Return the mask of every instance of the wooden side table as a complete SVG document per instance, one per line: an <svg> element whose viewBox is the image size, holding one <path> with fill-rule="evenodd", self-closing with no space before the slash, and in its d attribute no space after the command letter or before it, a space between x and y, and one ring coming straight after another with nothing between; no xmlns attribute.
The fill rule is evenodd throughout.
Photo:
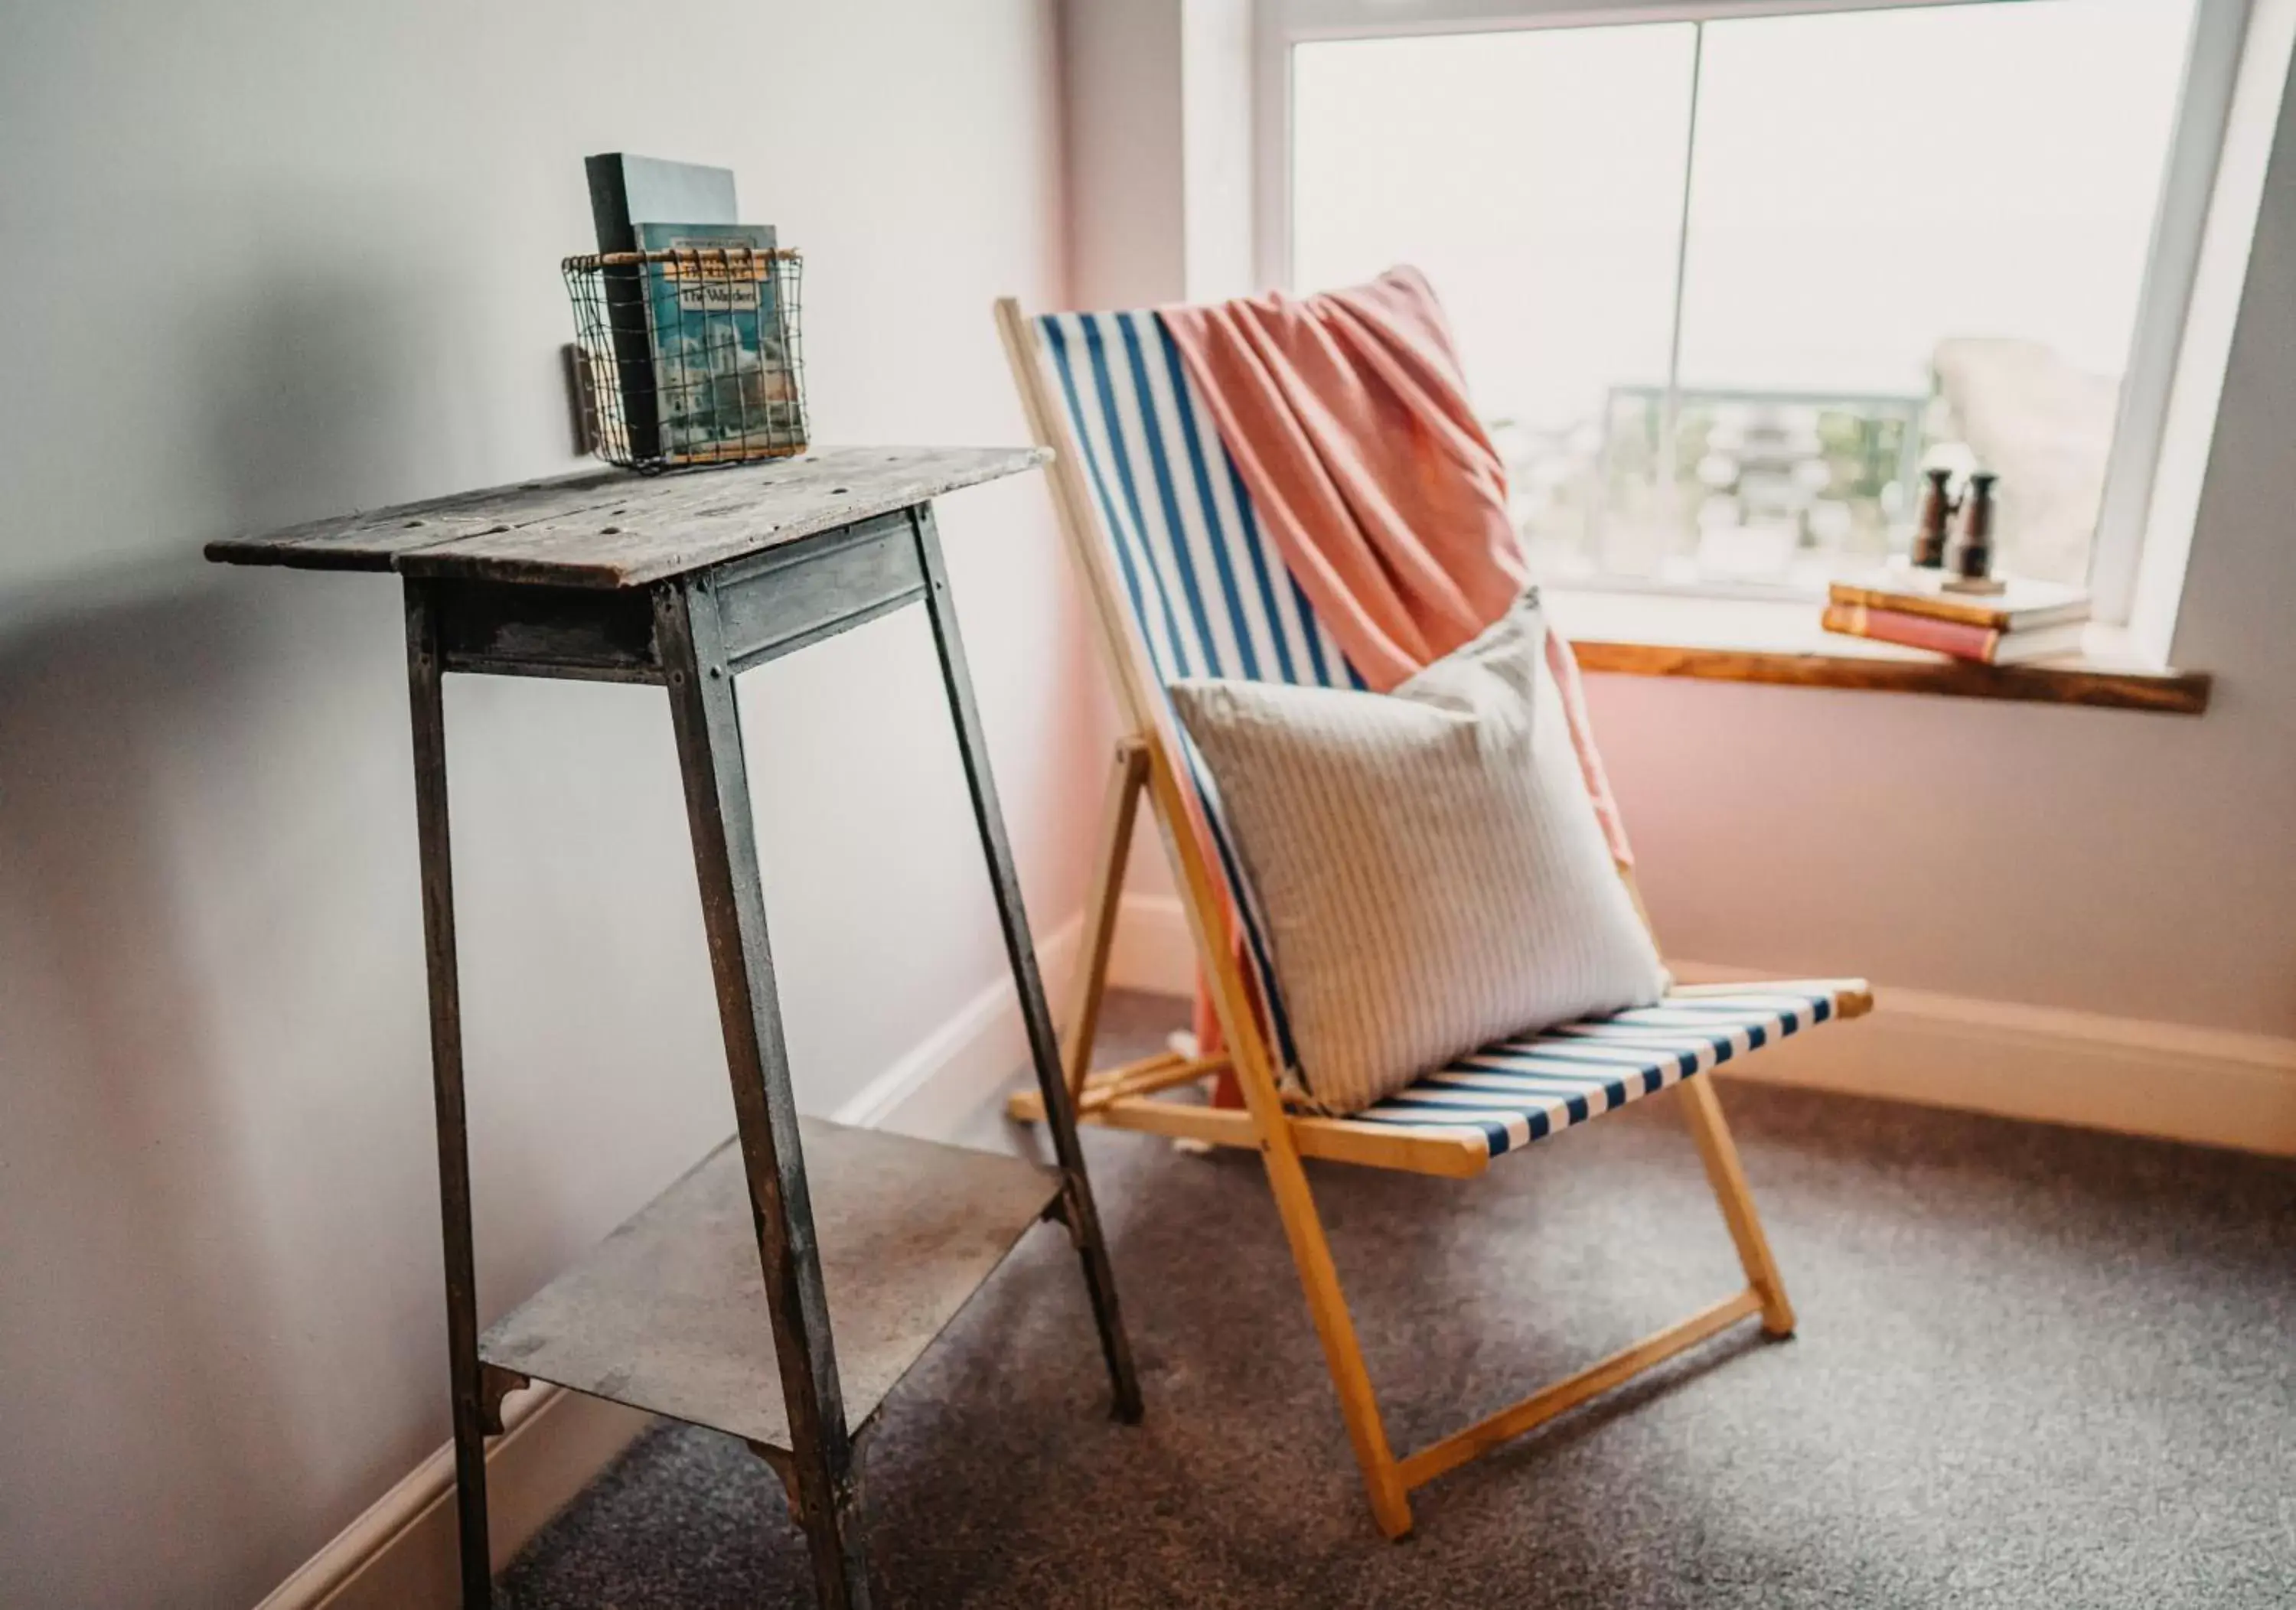
<svg viewBox="0 0 2296 1610"><path fill-rule="evenodd" d="M783 1476L824 1606L868 1603L857 1445L885 1396L1038 1217L1061 1219L1078 1250L1119 1418L1138 1419L1140 1397L972 692L930 503L938 494L1036 467L1042 451L867 448L663 478L603 470L480 492L209 545L219 562L398 571L404 580L442 1214L463 1602L472 1610L491 1604L483 1451L507 1392L538 1379L742 1436ZM739 1132L571 1269L484 1334L478 1332L441 691L447 672L650 682L668 691ZM808 1119L794 1111L734 685L742 671L919 601L928 611L1058 1167Z"/></svg>

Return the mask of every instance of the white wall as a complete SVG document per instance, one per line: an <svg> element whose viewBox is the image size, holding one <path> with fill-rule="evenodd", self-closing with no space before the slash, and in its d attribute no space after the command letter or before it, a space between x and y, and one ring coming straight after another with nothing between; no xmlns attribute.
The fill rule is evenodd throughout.
<svg viewBox="0 0 2296 1610"><path fill-rule="evenodd" d="M1080 306L1113 307L1246 294L1250 290L1252 0L1065 0L1062 11L1070 291Z"/></svg>
<svg viewBox="0 0 2296 1610"><path fill-rule="evenodd" d="M808 250L807 348L823 441L1022 440L988 311L996 292L1061 299L1059 82L1050 0L825 6L705 0L654 16L601 1L368 6L99 1L8 10L0 24L0 219L10 265L0 433L0 1603L31 1606L247 1606L445 1437L444 1354L398 596L388 579L209 569L196 546L231 531L570 467L556 363L570 324L555 264L591 237L580 157L620 147L734 167L747 213ZM653 690L456 680L449 696L484 1320L520 1298L731 1129L666 712ZM913 610L757 674L744 703L800 1101L832 1107L997 977L1002 962L922 621ZM1097 759L1078 617L1040 489L1017 482L948 499L942 524L1025 883L1040 932L1076 909Z"/></svg>
<svg viewBox="0 0 2296 1610"><path fill-rule="evenodd" d="M1064 0L1062 10L1070 288L1081 306L1132 306L1177 299L1185 276L1185 244L1182 0Z"/></svg>
<svg viewBox="0 0 2296 1610"><path fill-rule="evenodd" d="M2177 663L2218 674L2214 707L2200 720L1982 701L1612 676L1590 678L1590 702L1642 866L1642 885L1669 954L1790 975L1860 973L1902 988L2296 1036L2296 640L2285 625L2296 583L2296 94L2284 101L2197 517L2174 646ZM1144 207L1164 192L1152 172L1161 140L1128 140L1117 122L1134 110L1119 100L1095 103L1103 126L1076 128L1078 148L1129 151L1125 179ZM1076 294L1087 305L1171 299L1185 290L1177 267L1159 283L1106 288L1079 277ZM1159 853L1135 854L1132 887L1152 895L1170 888ZM1097 261L1093 215L1078 210L1078 262ZM1177 15L1184 0L1122 0L1122 11ZM1125 229L1152 233L1156 221L1135 214Z"/></svg>
<svg viewBox="0 0 2296 1610"><path fill-rule="evenodd" d="M1182 0L1180 51L1184 199L1184 291L1189 300L1212 300L1247 295L1256 289L1252 274L1252 110L1254 21L1252 0Z"/></svg>

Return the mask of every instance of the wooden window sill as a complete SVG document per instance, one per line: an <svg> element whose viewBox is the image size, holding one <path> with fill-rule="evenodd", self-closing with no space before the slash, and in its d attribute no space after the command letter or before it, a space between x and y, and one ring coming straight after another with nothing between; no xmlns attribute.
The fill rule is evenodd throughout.
<svg viewBox="0 0 2296 1610"><path fill-rule="evenodd" d="M2146 666L2128 648L2120 633L2093 627L2085 653L2028 666L1993 667L1923 651L1824 632L1816 603L1704 599L1652 593L1603 593L1548 587L1546 594L1553 619L1571 639L1585 671L2134 709L2196 715L2208 707L2210 674Z"/></svg>

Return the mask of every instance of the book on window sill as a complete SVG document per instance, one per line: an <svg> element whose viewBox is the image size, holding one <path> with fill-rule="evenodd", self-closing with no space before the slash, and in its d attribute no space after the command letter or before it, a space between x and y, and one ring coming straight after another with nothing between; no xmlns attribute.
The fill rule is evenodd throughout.
<svg viewBox="0 0 2296 1610"><path fill-rule="evenodd" d="M2008 632L1968 623L1836 601L1829 603L1821 620L1824 629L1839 633L1935 651L1956 658L1994 666L2019 665L2080 653L2087 624L2082 618Z"/></svg>
<svg viewBox="0 0 2296 1610"><path fill-rule="evenodd" d="M2088 618L2091 602L2084 591L2068 584L2019 578L2009 579L2000 593L1956 593L1945 586L1949 578L1942 571L1901 567L1882 573L1832 583L1829 591L1831 602L1959 624L2003 633L2020 633L2041 628L2079 625Z"/></svg>

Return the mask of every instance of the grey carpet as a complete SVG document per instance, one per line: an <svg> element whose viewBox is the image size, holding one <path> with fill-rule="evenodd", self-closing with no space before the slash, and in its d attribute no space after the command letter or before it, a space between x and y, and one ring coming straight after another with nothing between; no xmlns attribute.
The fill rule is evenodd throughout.
<svg viewBox="0 0 2296 1610"><path fill-rule="evenodd" d="M890 1401L867 1446L867 1507L879 1602L897 1606L2236 1606L2296 1603L2296 1164L1779 1089L1731 1085L1725 1098L1801 1322L1789 1343L1735 1332L1414 1494L1415 1537L1390 1545L1374 1532L1257 1159L1246 1152L1191 1157L1148 1137L1091 1135L1095 1179L1149 1404L1144 1426L1114 1425L1072 1254L1052 1230L1036 1230ZM1316 1185L1398 1451L1422 1443L1736 1288L1740 1277L1678 1114L1655 1099L1543 1144L1466 1184L1316 1165ZM687 1427L653 1431L531 1543L503 1579L512 1610L742 1606L810 1602L802 1547L770 1475L737 1442ZM1176 1004L1142 997L1119 1003L1118 1038L1151 1038Z"/></svg>

